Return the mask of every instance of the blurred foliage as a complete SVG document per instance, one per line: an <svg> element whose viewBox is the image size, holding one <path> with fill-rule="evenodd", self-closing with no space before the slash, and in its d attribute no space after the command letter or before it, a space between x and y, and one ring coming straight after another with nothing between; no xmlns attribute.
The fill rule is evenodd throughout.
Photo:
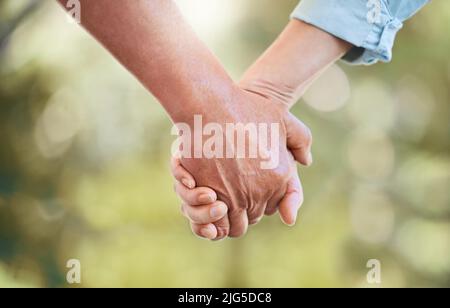
<svg viewBox="0 0 450 308"><path fill-rule="evenodd" d="M68 286L65 281L67 259L77 258L82 263L82 286L211 287L366 287L367 260L376 258L382 262L382 287L450 286L450 135L450 41L447 33L450 22L450 1L435 1L404 26L397 39L393 63L364 67L334 66L311 89L293 112L312 127L315 137L315 165L307 170L300 169L307 198L296 228L285 228L276 217L267 218L241 239L212 243L195 238L189 231L187 223L180 214L168 168L171 137L169 121L156 101L87 34L69 21L53 1L34 1L0 0L0 287ZM236 79L282 31L297 1L238 0L179 0L181 8L199 34L215 52Z"/></svg>

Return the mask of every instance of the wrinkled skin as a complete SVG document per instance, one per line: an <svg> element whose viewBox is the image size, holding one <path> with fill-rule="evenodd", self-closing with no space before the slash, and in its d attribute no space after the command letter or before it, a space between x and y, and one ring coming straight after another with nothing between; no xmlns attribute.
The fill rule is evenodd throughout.
<svg viewBox="0 0 450 308"><path fill-rule="evenodd" d="M271 120L277 119L286 122L287 144L296 160L306 165L311 163L312 157L305 157L311 145L311 136L309 131L302 123L295 119L288 113L288 109L294 105L303 94L311 83L329 66L351 49L351 44L333 36L309 24L296 20L291 20L281 34L256 62L248 69L239 83L240 87L261 96L257 98L244 94L248 99L248 104L259 106L250 110L250 118L256 111L268 113ZM244 228L233 228L237 225L246 226L242 221L235 223L243 214L238 212L248 208L248 215L250 224L257 223L264 208L266 214L273 214L278 210L281 218L284 223L290 226L295 224L299 208L303 201L303 190L297 173L293 170L287 186L286 194L276 207L277 194L285 190L286 164L293 164L287 160L282 160L284 166L275 171L276 176L270 175L271 171L261 174L261 180L253 185L247 181L251 178L246 173L241 176L236 175L236 165L232 172L228 173L227 179L233 184L234 179L244 187L244 194L233 195L233 199L244 199L243 204L236 201L230 207L231 236L240 234ZM205 172L198 172L197 167L201 166L201 161L189 169L196 176L204 174L197 186L189 187L182 184L182 180L189 178L195 183L195 178L183 169L179 162L172 161L172 173L177 181L176 190L183 203L182 208L184 215L190 220L192 231L199 236L208 239L215 239L218 234L222 236L227 230L227 217L214 226L211 222L218 221L208 213L208 209L217 205L215 192L207 187L213 186L221 191L221 199L230 202L225 193L233 193L233 189L224 190L221 184L214 175L217 170L208 170L210 182ZM252 197L247 194L253 188L261 203L248 202ZM213 197L209 204L198 197L206 194ZM275 111L279 106L282 111L281 117ZM217 231L217 225L225 226L222 231ZM268 208L263 201L269 201ZM277 180L266 182L268 178ZM260 109L262 105L268 110ZM223 217L227 214L222 211ZM280 149L283 154L285 149ZM262 119L268 119L263 115Z"/></svg>
<svg viewBox="0 0 450 308"><path fill-rule="evenodd" d="M281 135L279 152L280 166L273 170L262 170L258 160L243 159L213 160L202 159L181 161L191 174L191 182L196 181L195 185L188 185L192 191L182 190L180 183L189 176L175 168L171 169L178 182L176 188L184 203L183 209L190 219L194 232L202 236L201 227L212 227L211 222L215 222L219 230L218 237L215 228L207 238L213 239L244 234L248 224L256 222L264 214L275 213L278 207L283 221L290 225L294 223L298 206L291 206L300 202L303 194L290 152L296 160L303 164L310 165L311 136L308 129L287 111L294 104L309 83L325 68L343 55L350 48L348 44L317 28L298 21L292 21L280 37L249 71L244 78L246 86L240 89L231 79L220 63L196 35L180 13L174 1L164 0L116 1L102 0L80 0L83 11L81 21L83 26L126 68L155 96L175 123L189 123L195 114L203 114L205 122L229 123L280 123ZM191 207L198 205L209 205L217 200L215 195L209 203L193 198L196 192L216 194L216 190L222 203L221 220L210 220L204 207ZM67 0L58 0L66 9L70 8Z"/></svg>
<svg viewBox="0 0 450 308"><path fill-rule="evenodd" d="M217 229L217 239L221 239L227 236L238 237L246 233L248 225L258 222L264 214L270 215L276 212L278 205L288 191L288 183L299 182L294 157L301 163L306 165L310 164L311 135L309 129L289 113L285 105L271 101L261 95L238 88L229 101L224 102L220 111L203 115L203 125L213 122L223 125L227 123L253 123L257 124L267 123L269 128L272 123L279 123L279 146L278 150L279 164L274 170L263 170L260 165L261 159L225 159L190 159L182 158L181 163L195 179L197 186L209 187L216 192L219 200L224 202L228 207L228 215L214 223ZM258 142L253 139L248 142Z"/></svg>

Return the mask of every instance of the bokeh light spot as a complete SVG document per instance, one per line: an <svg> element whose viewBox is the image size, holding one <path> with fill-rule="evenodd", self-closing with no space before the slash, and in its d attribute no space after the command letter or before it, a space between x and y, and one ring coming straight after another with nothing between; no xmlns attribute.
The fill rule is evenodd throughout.
<svg viewBox="0 0 450 308"><path fill-rule="evenodd" d="M350 97L350 82L345 72L337 65L333 65L316 81L311 86L305 94L303 98L305 102L313 108L319 111L328 112L335 111L345 106Z"/></svg>
<svg viewBox="0 0 450 308"><path fill-rule="evenodd" d="M348 146L348 157L351 169L356 175L364 179L378 181L386 179L393 171L395 163L395 150L391 140L388 136L380 132L364 131L360 131L353 135Z"/></svg>
<svg viewBox="0 0 450 308"><path fill-rule="evenodd" d="M387 195L382 191L371 188L364 187L360 187L353 193L350 204L351 221L354 234L361 240L373 244L380 244L386 242L390 237L393 231L395 222L395 214L392 203Z"/></svg>

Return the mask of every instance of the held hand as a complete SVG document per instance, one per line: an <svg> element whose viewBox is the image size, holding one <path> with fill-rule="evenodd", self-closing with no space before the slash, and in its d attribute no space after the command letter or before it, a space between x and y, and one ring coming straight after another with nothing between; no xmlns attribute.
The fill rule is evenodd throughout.
<svg viewBox="0 0 450 308"><path fill-rule="evenodd" d="M283 219L288 225L295 222L296 213L303 199L300 182L296 170L294 159L305 165L311 164L311 135L308 128L289 113L285 105L276 103L258 94L238 89L231 99L221 104L216 113L205 115L205 123L218 123L222 126L226 123L263 124L270 128L272 124L277 124L279 136L279 144L275 147L268 149L270 153L269 157L277 157L279 162L270 169L262 168L262 158L204 158L200 159L184 158L174 168L175 177L186 184L190 185L177 184L177 191L185 202L184 211L194 224L194 232L201 235L208 234L207 238L221 239L227 236L238 237L245 233L249 224L253 224L259 221L264 214L270 215L275 213L279 207ZM261 140L252 140L252 136L246 136L246 153L249 153L249 145L257 143ZM193 192L186 190L186 186L192 189L197 185L202 187ZM228 215L222 210L225 203L228 207ZM197 213L208 213L206 218ZM200 193L203 200L212 202L200 202ZM210 195L210 200L204 199L206 195ZM229 142L229 136L224 136L225 140ZM216 230L209 224L213 222ZM223 202L214 204L215 200ZM181 164L187 170L182 170ZM210 190L203 188L208 186ZM195 184L192 177L196 179Z"/></svg>
<svg viewBox="0 0 450 308"><path fill-rule="evenodd" d="M185 217L189 219L193 233L201 237L211 240L217 239L219 233L214 223L227 215L228 208L223 202L217 202L217 195L213 190L207 187L202 187L196 188L196 184L194 179L181 164L180 159L172 158L171 165L172 174L176 180L175 191L182 201L181 211ZM303 191L298 174L294 172L285 195L278 208L281 219L286 225L290 226L294 225L297 219L298 211L303 202ZM268 215L274 213L265 213Z"/></svg>

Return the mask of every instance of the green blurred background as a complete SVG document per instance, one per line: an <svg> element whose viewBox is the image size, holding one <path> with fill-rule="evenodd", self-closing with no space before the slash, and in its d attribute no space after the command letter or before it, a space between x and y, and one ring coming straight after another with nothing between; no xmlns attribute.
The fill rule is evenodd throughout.
<svg viewBox="0 0 450 308"><path fill-rule="evenodd" d="M450 1L435 1L408 22L397 38L393 63L364 67L351 67L341 63L332 67L310 90L293 112L312 128L315 138L315 166L300 170L306 199L296 228L284 227L277 216L266 218L243 238L213 243L195 238L179 211L179 202L174 194L168 166L171 145L170 122L154 98L97 43L75 24L71 23L54 1L0 0L0 287L66 287L67 259L80 259L82 267L82 287L370 287L366 280L368 259L379 259L382 265L382 287L450 286L450 34ZM179 0L180 7L203 40L212 48L234 78L238 78L274 39L286 24L297 0Z"/></svg>

